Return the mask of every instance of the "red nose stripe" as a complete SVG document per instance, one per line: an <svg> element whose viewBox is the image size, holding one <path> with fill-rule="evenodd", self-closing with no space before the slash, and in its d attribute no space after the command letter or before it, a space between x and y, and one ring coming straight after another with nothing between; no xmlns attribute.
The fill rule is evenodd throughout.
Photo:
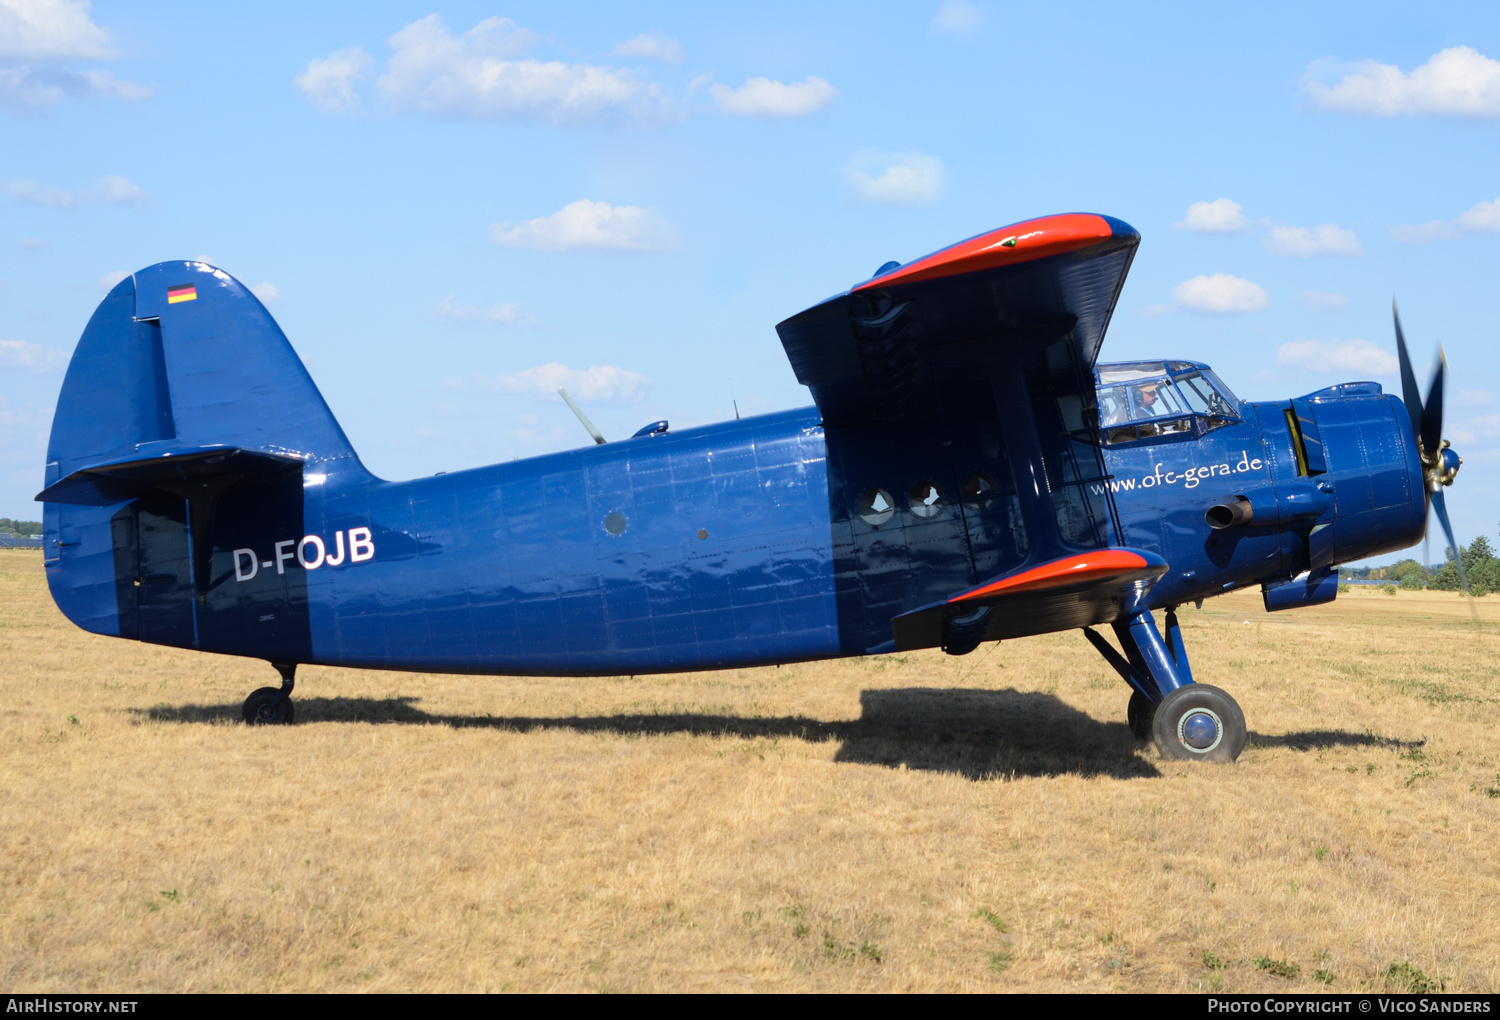
<svg viewBox="0 0 1500 1020"><path fill-rule="evenodd" d="M950 603L988 596L1004 591L1030 591L1095 580L1133 571L1149 566L1148 562L1138 554L1116 549L1109 549L1060 559L953 597Z"/></svg>
<svg viewBox="0 0 1500 1020"><path fill-rule="evenodd" d="M1027 262L1079 249L1111 237L1113 232L1109 223L1099 216L1090 214L1063 214L1040 218L1009 226L970 239L901 267L897 270L856 287L853 291L923 281Z"/></svg>

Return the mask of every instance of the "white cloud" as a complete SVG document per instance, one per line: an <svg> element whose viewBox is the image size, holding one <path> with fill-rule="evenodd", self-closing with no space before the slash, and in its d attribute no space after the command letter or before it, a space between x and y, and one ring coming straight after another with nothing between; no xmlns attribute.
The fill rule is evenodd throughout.
<svg viewBox="0 0 1500 1020"><path fill-rule="evenodd" d="M709 90L721 112L735 116L792 117L810 114L828 105L839 94L827 81L819 77L810 76L804 81L789 84L761 77L749 79L739 90L720 84L712 85Z"/></svg>
<svg viewBox="0 0 1500 1020"><path fill-rule="evenodd" d="M931 205L938 199L944 186L945 168L941 158L916 152L888 153L865 150L854 155L844 171L844 176L861 199L870 203L893 205Z"/></svg>
<svg viewBox="0 0 1500 1020"><path fill-rule="evenodd" d="M42 185L27 179L0 179L0 191L19 203L34 204L56 208L73 208L82 203L124 204L140 210L149 204L150 198L143 189L123 176L110 175L84 185L75 193L49 185Z"/></svg>
<svg viewBox="0 0 1500 1020"><path fill-rule="evenodd" d="M0 366L23 369L36 372L47 372L59 370L67 366L69 358L67 353L23 341L9 340L0 340Z"/></svg>
<svg viewBox="0 0 1500 1020"><path fill-rule="evenodd" d="M1324 256L1357 256L1362 254L1362 248L1354 232L1331 223L1324 223L1312 228L1289 226L1271 227L1265 238L1265 249L1271 255L1305 258Z"/></svg>
<svg viewBox="0 0 1500 1020"><path fill-rule="evenodd" d="M439 15L430 15L404 27L387 41L395 52L376 86L393 107L436 117L508 121L540 121L557 124L575 124L661 106L660 91L637 80L631 72L608 67L519 58L536 42L535 34L504 18L490 17L460 37L450 34Z"/></svg>
<svg viewBox="0 0 1500 1020"><path fill-rule="evenodd" d="M1266 291L1255 283L1229 274L1217 273L1212 275L1201 275L1176 285L1171 292L1172 301L1179 307L1201 312L1219 314L1233 314L1260 310L1267 306L1269 299Z"/></svg>
<svg viewBox="0 0 1500 1020"><path fill-rule="evenodd" d="M27 61L45 61L87 59L110 59L114 54L109 44L109 31L93 23L89 0L0 0L0 59Z"/></svg>
<svg viewBox="0 0 1500 1020"><path fill-rule="evenodd" d="M1347 308L1348 300L1346 296L1340 293L1334 292L1304 291L1297 296L1307 310L1312 311L1322 311L1341 310Z"/></svg>
<svg viewBox="0 0 1500 1020"><path fill-rule="evenodd" d="M59 208L72 208L78 204L77 197L70 192L51 186L39 185L35 181L23 179L0 179L0 190L18 203L34 204Z"/></svg>
<svg viewBox="0 0 1500 1020"><path fill-rule="evenodd" d="M1184 220L1173 224L1174 228L1206 233L1238 233L1247 230L1249 224L1243 213L1243 206L1226 197L1221 197L1211 202L1205 201L1194 202L1188 207Z"/></svg>
<svg viewBox="0 0 1500 1020"><path fill-rule="evenodd" d="M1426 243L1438 239L1445 239L1457 237L1464 233L1500 233L1500 197L1493 201L1481 201L1451 221L1434 220L1418 226L1397 226L1391 231L1394 239L1403 243Z"/></svg>
<svg viewBox="0 0 1500 1020"><path fill-rule="evenodd" d="M1149 317L1157 317L1171 313L1176 310L1175 306L1167 304L1154 303L1147 305L1140 309L1140 314Z"/></svg>
<svg viewBox="0 0 1500 1020"><path fill-rule="evenodd" d="M636 403L643 399L651 384L649 379L642 374L610 365L594 365L587 369L572 369L556 361L514 373L503 373L493 379L475 378L476 382L487 388L510 393L533 393L550 400L560 400L556 392L559 387L566 388L570 396L582 404L619 404Z"/></svg>
<svg viewBox="0 0 1500 1020"><path fill-rule="evenodd" d="M1317 107L1336 112L1377 116L1446 115L1500 117L1500 63L1467 46L1446 48L1408 74L1396 66L1369 61L1354 64L1337 84L1329 85L1318 79L1340 66L1324 61L1310 65L1302 83Z"/></svg>
<svg viewBox="0 0 1500 1020"><path fill-rule="evenodd" d="M1326 341L1302 340L1285 343L1279 347L1276 359L1278 365L1324 374L1347 373L1370 375L1391 375L1399 371L1395 355L1374 343L1360 339Z"/></svg>
<svg viewBox="0 0 1500 1020"><path fill-rule="evenodd" d="M455 301L455 295L449 295L442 300L432 314L436 318L452 322L493 324L522 327L536 326L535 316L525 314L518 303L499 303L487 308L463 305Z"/></svg>
<svg viewBox="0 0 1500 1020"><path fill-rule="evenodd" d="M1500 197L1493 201L1481 201L1458 217L1457 225L1460 230L1468 232L1500 233Z"/></svg>
<svg viewBox="0 0 1500 1020"><path fill-rule="evenodd" d="M1493 394L1489 390L1477 389L1465 389L1459 391L1456 400L1457 406L1470 407L1483 407L1492 406L1494 402Z"/></svg>
<svg viewBox="0 0 1500 1020"><path fill-rule="evenodd" d="M931 22L931 27L934 31L962 35L970 34L978 28L982 20L982 14L975 5L965 0L945 0L939 7Z"/></svg>
<svg viewBox="0 0 1500 1020"><path fill-rule="evenodd" d="M111 290L119 283L133 274L123 271L111 271L103 274L97 278L96 284L101 291L107 292Z"/></svg>
<svg viewBox="0 0 1500 1020"><path fill-rule="evenodd" d="M50 423L51 411L43 408L15 408L6 398L0 397L0 426L20 426L38 430L32 433L29 438L39 446L46 442L46 430ZM17 443L11 436L5 436L4 441L7 448L14 449Z"/></svg>
<svg viewBox="0 0 1500 1020"><path fill-rule="evenodd" d="M309 100L315 108L325 112L343 112L358 105L360 100L354 84L366 75L373 63L372 59L359 45L334 50L328 57L311 59L305 70L294 77L294 84Z"/></svg>
<svg viewBox="0 0 1500 1020"><path fill-rule="evenodd" d="M615 45L613 52L617 55L659 60L670 63L680 63L684 58L681 44L677 39L657 33L643 33Z"/></svg>
<svg viewBox="0 0 1500 1020"><path fill-rule="evenodd" d="M124 101L136 101L148 98L154 94L154 88L122 80L105 71L90 70L81 72L78 76L82 80L83 88L79 94L84 98L99 99L112 99Z"/></svg>
<svg viewBox="0 0 1500 1020"><path fill-rule="evenodd" d="M44 239L37 237L23 237L19 239L22 248L33 251L44 250L51 246Z"/></svg>
<svg viewBox="0 0 1500 1020"><path fill-rule="evenodd" d="M140 186L120 175L108 175L84 186L80 191L79 196L82 201L127 205L139 209L149 205L149 196Z"/></svg>
<svg viewBox="0 0 1500 1020"><path fill-rule="evenodd" d="M611 206L608 202L579 199L551 215L515 224L500 222L491 227L491 237L497 245L544 251L565 251L588 250L638 252L674 251L681 250L683 242L676 228L655 211L634 206Z"/></svg>
<svg viewBox="0 0 1500 1020"><path fill-rule="evenodd" d="M34 112L56 104L67 98L104 99L134 101L151 97L154 89L118 79L107 72L99 71L74 72L54 67L0 67L0 104L20 112Z"/></svg>
<svg viewBox="0 0 1500 1020"><path fill-rule="evenodd" d="M1470 421L1469 425L1487 436L1500 435L1500 412L1475 418ZM1456 431L1454 437L1461 441L1468 437L1460 437Z"/></svg>
<svg viewBox="0 0 1500 1020"><path fill-rule="evenodd" d="M1392 238L1400 243L1413 244L1423 244L1439 239L1449 239L1459 236L1460 232L1453 222L1435 220L1419 225L1398 225L1392 229Z"/></svg>
<svg viewBox="0 0 1500 1020"><path fill-rule="evenodd" d="M279 303L281 299L281 292L275 284L270 282L263 282L249 288L262 303L267 305Z"/></svg>
<svg viewBox="0 0 1500 1020"><path fill-rule="evenodd" d="M22 112L33 112L70 98L136 100L151 96L153 89L120 80L107 72L96 70L74 71L62 65L73 61L111 59L116 55L109 44L109 32L91 21L90 4L84 0L0 0L0 104Z"/></svg>

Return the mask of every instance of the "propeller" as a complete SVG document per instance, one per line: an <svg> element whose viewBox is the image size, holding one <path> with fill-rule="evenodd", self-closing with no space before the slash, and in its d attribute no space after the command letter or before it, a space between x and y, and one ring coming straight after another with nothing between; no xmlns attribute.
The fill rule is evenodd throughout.
<svg viewBox="0 0 1500 1020"><path fill-rule="evenodd" d="M1441 436L1442 428L1446 360L1441 344L1438 349L1438 364L1424 401L1418 387L1394 301L1393 313L1404 402L1410 416L1423 468L1424 489L1429 508L1434 509L1458 569L1461 585L1466 595L1468 590L1459 550L1448 514L1443 490L1454 481L1462 460Z"/></svg>

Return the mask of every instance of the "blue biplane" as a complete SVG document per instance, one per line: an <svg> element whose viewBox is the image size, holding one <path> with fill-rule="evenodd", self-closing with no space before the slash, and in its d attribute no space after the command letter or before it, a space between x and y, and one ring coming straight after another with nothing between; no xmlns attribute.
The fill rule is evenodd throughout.
<svg viewBox="0 0 1500 1020"><path fill-rule="evenodd" d="M1442 367L1423 402L1396 322L1405 405L1368 381L1335 386L1286 402L1242 403L1206 364L1182 360L1095 364L1140 234L1112 217L1068 213L1004 227L877 274L776 327L795 371L817 406L674 432L660 421L624 441L409 481L384 481L367 472L277 324L246 286L205 262L161 262L119 282L90 319L66 373L48 447L44 501L46 573L55 602L74 623L97 634L269 660L283 679L246 699L247 723L292 722L294 673L299 663L480 674L587 676L716 669L938 647L962 655L987 642L1079 627L1132 689L1127 714L1134 733L1172 759L1232 761L1247 740L1243 712L1223 690L1194 682L1174 608L1249 585L1261 585L1267 611L1318 605L1336 597L1337 564L1407 547L1423 538L1430 503L1453 544L1442 494L1461 462L1441 437ZM1094 628L1110 625L1119 649Z"/></svg>

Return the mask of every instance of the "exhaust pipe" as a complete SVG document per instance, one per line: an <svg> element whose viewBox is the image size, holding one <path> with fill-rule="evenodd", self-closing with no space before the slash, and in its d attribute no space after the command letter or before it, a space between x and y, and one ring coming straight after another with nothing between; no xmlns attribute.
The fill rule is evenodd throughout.
<svg viewBox="0 0 1500 1020"><path fill-rule="evenodd" d="M1221 530L1250 523L1254 515L1251 501L1243 496L1237 496L1228 502L1212 506L1205 512L1205 521L1213 530Z"/></svg>

